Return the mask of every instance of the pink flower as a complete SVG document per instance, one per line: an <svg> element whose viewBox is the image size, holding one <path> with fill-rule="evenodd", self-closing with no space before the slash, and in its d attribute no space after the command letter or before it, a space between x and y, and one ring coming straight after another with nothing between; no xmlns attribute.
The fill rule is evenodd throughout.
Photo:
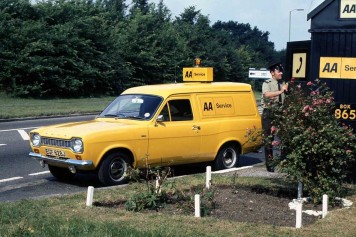
<svg viewBox="0 0 356 237"><path fill-rule="evenodd" d="M306 112L311 108L309 107L311 106L307 105L303 108L302 112L304 113Z"/></svg>
<svg viewBox="0 0 356 237"><path fill-rule="evenodd" d="M309 115L309 113L305 113L305 116L308 117Z"/></svg>
<svg viewBox="0 0 356 237"><path fill-rule="evenodd" d="M313 85L312 84L312 82L310 81L306 84L309 86Z"/></svg>
<svg viewBox="0 0 356 237"><path fill-rule="evenodd" d="M272 146L278 146L280 143L280 141L274 141L276 140L272 141Z"/></svg>
<svg viewBox="0 0 356 237"><path fill-rule="evenodd" d="M346 153L349 154L353 151L350 150L346 150ZM273 144L273 143L272 142L272 144Z"/></svg>
<svg viewBox="0 0 356 237"><path fill-rule="evenodd" d="M277 131L277 128L274 126L271 127L271 132L272 134Z"/></svg>

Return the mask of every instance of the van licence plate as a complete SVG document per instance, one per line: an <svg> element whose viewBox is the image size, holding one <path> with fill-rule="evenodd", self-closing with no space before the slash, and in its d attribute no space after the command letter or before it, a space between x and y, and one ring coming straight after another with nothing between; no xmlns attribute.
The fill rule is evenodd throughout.
<svg viewBox="0 0 356 237"><path fill-rule="evenodd" d="M52 149L47 149L46 147L45 152L46 150L46 155L49 156L55 157L62 158L66 157L66 155L64 151Z"/></svg>

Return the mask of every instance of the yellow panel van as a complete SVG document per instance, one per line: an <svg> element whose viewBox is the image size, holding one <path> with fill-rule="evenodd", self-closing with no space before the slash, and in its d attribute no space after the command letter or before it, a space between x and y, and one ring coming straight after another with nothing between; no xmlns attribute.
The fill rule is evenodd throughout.
<svg viewBox="0 0 356 237"><path fill-rule="evenodd" d="M261 120L251 86L243 83L221 82L212 82L212 70L201 70L196 73L196 68L184 69L183 76L188 82L169 84L142 86L128 89L116 98L101 114L91 121L62 124L38 128L30 132L30 139L31 151L28 156L40 161L42 166L48 165L50 172L59 179L69 179L79 172L96 172L100 181L105 185L123 184L127 178L126 173L129 166L136 168L147 168L155 166L171 166L181 164L212 162L216 169L227 169L237 166L240 154L244 154L260 148L246 138L246 130L254 128L261 129Z"/></svg>

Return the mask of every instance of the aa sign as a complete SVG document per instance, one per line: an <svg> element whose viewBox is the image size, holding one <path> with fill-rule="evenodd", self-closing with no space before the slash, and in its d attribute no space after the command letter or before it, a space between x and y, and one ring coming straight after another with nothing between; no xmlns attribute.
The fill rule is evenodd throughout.
<svg viewBox="0 0 356 237"><path fill-rule="evenodd" d="M341 19L345 19L356 18L356 0L340 0L340 17Z"/></svg>
<svg viewBox="0 0 356 237"><path fill-rule="evenodd" d="M320 60L319 76L320 78L341 79L356 79L356 58L352 58L332 57L321 57Z"/></svg>

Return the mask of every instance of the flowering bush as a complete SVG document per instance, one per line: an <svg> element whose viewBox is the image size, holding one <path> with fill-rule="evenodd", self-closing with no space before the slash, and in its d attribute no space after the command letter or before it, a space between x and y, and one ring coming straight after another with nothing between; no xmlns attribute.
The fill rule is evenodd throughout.
<svg viewBox="0 0 356 237"><path fill-rule="evenodd" d="M319 202L323 194L328 194L332 201L337 196L342 196L342 184L347 174L346 171L351 170L350 167L355 160L356 154L356 137L351 128L346 126L341 126L332 114L334 103L332 92L327 88L326 84L317 79L314 83L308 82L305 88L292 80L290 84L291 93L286 99L283 106L272 106L274 116L273 123L276 130L275 132L281 140L271 143L280 149L281 154L275 161L281 171L287 173L293 180L302 182L305 188L311 196L314 202Z"/></svg>

